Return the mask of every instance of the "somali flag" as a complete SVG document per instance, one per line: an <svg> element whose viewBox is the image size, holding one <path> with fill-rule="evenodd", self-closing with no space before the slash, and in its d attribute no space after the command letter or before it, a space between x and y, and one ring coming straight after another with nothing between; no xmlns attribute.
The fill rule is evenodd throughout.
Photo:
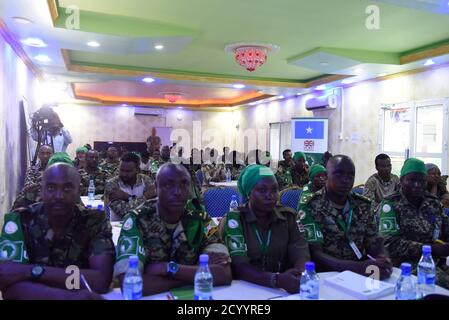
<svg viewBox="0 0 449 320"><path fill-rule="evenodd" d="M295 139L324 139L324 121L296 121L295 124Z"/></svg>

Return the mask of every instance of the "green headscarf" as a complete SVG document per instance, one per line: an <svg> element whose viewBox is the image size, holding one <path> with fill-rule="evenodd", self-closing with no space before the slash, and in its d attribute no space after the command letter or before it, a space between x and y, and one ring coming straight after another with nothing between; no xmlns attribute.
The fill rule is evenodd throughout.
<svg viewBox="0 0 449 320"><path fill-rule="evenodd" d="M272 170L268 167L261 165L252 164L246 167L242 172L239 177L238 182L238 189L246 202L249 196L249 195L257 183L261 180L268 177L276 181L275 175Z"/></svg>
<svg viewBox="0 0 449 320"><path fill-rule="evenodd" d="M65 163L70 165L73 166L73 162L70 158L68 154L65 152L56 152L58 153L54 153L50 158L48 162L47 167L51 166L52 164L59 163Z"/></svg>
<svg viewBox="0 0 449 320"><path fill-rule="evenodd" d="M312 166L309 171L309 180L312 181L317 174L322 173L326 173L326 168L325 170L324 166L317 164L316 164Z"/></svg>
<svg viewBox="0 0 449 320"><path fill-rule="evenodd" d="M79 147L76 149L76 153L87 153L88 151L89 150L85 147Z"/></svg>
<svg viewBox="0 0 449 320"><path fill-rule="evenodd" d="M421 173L425 175L427 175L427 171L424 162L418 159L414 158L410 158L405 161L400 173L401 178L406 175L410 173Z"/></svg>
<svg viewBox="0 0 449 320"><path fill-rule="evenodd" d="M298 160L302 158L305 160L306 160L306 157L304 153L302 152L295 152L293 158L293 160L297 161Z"/></svg>

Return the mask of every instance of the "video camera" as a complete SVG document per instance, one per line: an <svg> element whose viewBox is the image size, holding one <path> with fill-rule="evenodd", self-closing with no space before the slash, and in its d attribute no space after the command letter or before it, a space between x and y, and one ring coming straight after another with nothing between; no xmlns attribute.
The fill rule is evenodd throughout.
<svg viewBox="0 0 449 320"><path fill-rule="evenodd" d="M52 121L56 115L54 111L49 107L42 107L34 113L33 113L31 118L32 118L33 125L36 129L40 130L45 129L43 130L49 129L52 125L53 121Z"/></svg>

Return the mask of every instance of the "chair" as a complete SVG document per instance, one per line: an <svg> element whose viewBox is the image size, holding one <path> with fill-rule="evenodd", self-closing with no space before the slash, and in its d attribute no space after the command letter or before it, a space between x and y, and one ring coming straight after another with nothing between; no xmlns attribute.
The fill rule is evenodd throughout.
<svg viewBox="0 0 449 320"><path fill-rule="evenodd" d="M297 187L292 187L282 190L280 194L280 201L281 205L292 208L296 211L298 207L299 202L302 191L303 190Z"/></svg>
<svg viewBox="0 0 449 320"><path fill-rule="evenodd" d="M229 212L229 206L233 195L237 196L238 202L240 203L242 202L241 197L239 193L235 188L229 187L220 187L216 188L211 188L206 190L203 195L205 208L210 217L222 217Z"/></svg>
<svg viewBox="0 0 449 320"><path fill-rule="evenodd" d="M449 217L449 208L445 208L443 209L445 214Z"/></svg>
<svg viewBox="0 0 449 320"><path fill-rule="evenodd" d="M360 184L362 185L355 186L352 190L352 192L356 193L360 195L363 195L364 188L364 184Z"/></svg>
<svg viewBox="0 0 449 320"><path fill-rule="evenodd" d="M199 171L196 171L196 177L199 183L199 186L202 186L203 184L204 176L202 171L201 170L197 170Z"/></svg>

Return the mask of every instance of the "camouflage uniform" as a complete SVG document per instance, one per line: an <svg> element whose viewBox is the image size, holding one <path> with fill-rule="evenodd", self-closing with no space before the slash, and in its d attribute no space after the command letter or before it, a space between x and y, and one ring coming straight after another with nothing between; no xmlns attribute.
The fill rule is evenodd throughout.
<svg viewBox="0 0 449 320"><path fill-rule="evenodd" d="M411 262L415 273L417 264L422 254L422 245L433 245L437 239L441 240L445 242L449 242L449 218L442 212L442 208L438 198L426 192L421 206L417 208L407 200L401 191L386 197L379 207L378 212L380 216L379 231L385 238L385 242L391 258L394 265L399 267L402 262ZM449 268L445 264L445 259L440 259L434 260L437 266L436 279L437 284L449 289Z"/></svg>
<svg viewBox="0 0 449 320"><path fill-rule="evenodd" d="M294 167L291 173L292 173L292 177L293 185L295 185L301 188L309 182L309 177L308 173L305 169L301 172L300 172L296 169Z"/></svg>
<svg viewBox="0 0 449 320"><path fill-rule="evenodd" d="M42 166L39 162L36 166L32 166L28 168L26 173L24 187L19 193L13 205L13 209L20 207L26 207L37 202L41 201L41 185L43 172L47 168Z"/></svg>
<svg viewBox="0 0 449 320"><path fill-rule="evenodd" d="M200 203L203 203L203 200L201 192L201 188L199 180L197 179L196 172L201 169L201 165L199 164L183 164L189 172L190 176L190 199L198 199Z"/></svg>
<svg viewBox="0 0 449 320"><path fill-rule="evenodd" d="M120 162L119 160L115 162L109 162L107 159L100 163L99 168L102 170L107 172L107 177L106 179L108 180L118 175L119 174L119 170Z"/></svg>
<svg viewBox="0 0 449 320"><path fill-rule="evenodd" d="M293 186L292 174L294 166L294 162L292 160L291 164L287 164L285 161L281 161L278 163L278 167L275 175L279 186L279 190L282 190Z"/></svg>
<svg viewBox="0 0 449 320"><path fill-rule="evenodd" d="M75 265L81 268L89 268L89 259L93 256L106 254L115 255L115 250L112 238L112 231L111 226L104 214L95 210L89 210L79 205L76 206L74 217L67 226L62 239L53 239L54 235L53 231L49 225L48 218L44 211L43 203L38 203L26 208L22 208L17 211L20 215L28 256L31 264L41 264L54 267L66 267L69 265Z"/></svg>
<svg viewBox="0 0 449 320"><path fill-rule="evenodd" d="M238 180L239 177L245 166L241 165L235 165L220 163L215 166L215 171L214 176L212 179L214 181L221 181L219 180L214 180L215 176L217 179L226 177L226 173L227 169L229 169L231 173L231 180Z"/></svg>
<svg viewBox="0 0 449 320"><path fill-rule="evenodd" d="M105 185L108 178L108 172L105 171L99 168L97 168L94 172L88 173L86 169L80 169L79 172L81 178L81 182L80 195L83 196L87 196L90 179L94 181L95 189L95 194L104 194L105 190Z"/></svg>
<svg viewBox="0 0 449 320"><path fill-rule="evenodd" d="M312 183L310 181L308 184L303 187L298 204L297 212L304 211L308 210L307 209L308 202L313 198L316 192L312 192L310 189ZM299 219L299 214L298 217Z"/></svg>
<svg viewBox="0 0 449 320"><path fill-rule="evenodd" d="M154 194L156 195L154 180L148 176L138 173L136 183L133 187L134 189L138 187L143 185L143 193L140 195L130 195L132 199L127 200L129 201L119 200L109 201L109 196L111 192L115 189L119 189L123 190L124 188L129 186L124 185L119 176L117 176L111 179L106 183L105 190L104 202L113 213L120 218L124 217L126 213L136 208L147 200L143 194L150 189L154 190Z"/></svg>
<svg viewBox="0 0 449 320"><path fill-rule="evenodd" d="M309 243L314 244L321 244L323 248L323 252L338 259L355 261L360 260L349 244L353 241L362 255L366 256L368 250L382 242L382 239L378 233L374 215L371 209L371 201L363 196L353 193L348 196L347 204L344 206L339 206L331 202L327 196L324 188L319 191L317 191L307 204L304 210L299 213L301 217L300 224L300 228L304 228ZM346 226L350 216L352 211L352 217L349 232L345 232L342 225Z"/></svg>
<svg viewBox="0 0 449 320"><path fill-rule="evenodd" d="M391 174L390 181L386 182L382 180L382 178L377 174L379 173L375 173L367 180L364 186L363 193L364 196L372 200L373 211L377 211L377 208L382 200L387 196L394 193L398 191L400 186L400 181L398 176Z"/></svg>
<svg viewBox="0 0 449 320"><path fill-rule="evenodd" d="M205 211L203 207L197 208L189 201L186 207L185 212L180 221L174 225L169 225L163 222L159 215L157 207L157 200L153 199L146 202L137 209L130 212L126 215L122 229L120 238L129 227L128 219L133 218L137 226L138 231L144 250L144 266L153 263L174 261L180 264L187 265L198 265L199 254L210 252L229 253L226 247L222 242L217 227ZM114 275L116 276L127 271L127 261L118 259L114 269ZM122 241L119 239L117 255L119 259L121 255L126 255L126 248L122 246ZM197 225L195 236L189 238L187 230L196 225Z"/></svg>

